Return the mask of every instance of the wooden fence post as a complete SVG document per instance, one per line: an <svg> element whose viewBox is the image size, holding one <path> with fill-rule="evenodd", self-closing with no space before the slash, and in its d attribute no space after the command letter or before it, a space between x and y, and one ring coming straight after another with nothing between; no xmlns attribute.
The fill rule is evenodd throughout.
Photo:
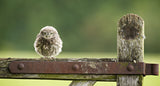
<svg viewBox="0 0 160 86"><path fill-rule="evenodd" d="M76 80L72 81L72 83L68 86L92 86L97 82L95 81L85 81Z"/></svg>
<svg viewBox="0 0 160 86"><path fill-rule="evenodd" d="M134 14L127 14L120 19L117 31L117 50L118 60L122 62L141 62L143 61L144 53L144 22L142 18ZM143 75L118 75L117 78L117 86L142 86Z"/></svg>

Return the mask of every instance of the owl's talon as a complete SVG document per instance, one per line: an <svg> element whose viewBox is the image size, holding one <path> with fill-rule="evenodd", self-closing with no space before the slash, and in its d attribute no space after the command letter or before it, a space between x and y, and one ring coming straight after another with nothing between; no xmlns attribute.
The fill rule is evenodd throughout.
<svg viewBox="0 0 160 86"><path fill-rule="evenodd" d="M47 60L51 60L50 57L46 57Z"/></svg>
<svg viewBox="0 0 160 86"><path fill-rule="evenodd" d="M41 60L52 60L48 57L41 57Z"/></svg>
<svg viewBox="0 0 160 86"><path fill-rule="evenodd" d="M42 57L39 59L44 60L45 60L45 57Z"/></svg>
<svg viewBox="0 0 160 86"><path fill-rule="evenodd" d="M54 57L50 57L51 60L56 61L56 58Z"/></svg>

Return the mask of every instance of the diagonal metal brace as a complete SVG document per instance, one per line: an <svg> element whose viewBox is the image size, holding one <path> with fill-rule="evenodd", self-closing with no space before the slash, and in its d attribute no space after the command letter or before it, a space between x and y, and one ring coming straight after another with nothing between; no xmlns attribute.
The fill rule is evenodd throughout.
<svg viewBox="0 0 160 86"><path fill-rule="evenodd" d="M159 75L159 65L157 64L151 64L140 62L136 63L130 62L70 62L62 61L58 62L54 61L14 61L9 64L9 69L11 73L22 74L57 74L87 74L112 75L132 75L136 74L137 75Z"/></svg>

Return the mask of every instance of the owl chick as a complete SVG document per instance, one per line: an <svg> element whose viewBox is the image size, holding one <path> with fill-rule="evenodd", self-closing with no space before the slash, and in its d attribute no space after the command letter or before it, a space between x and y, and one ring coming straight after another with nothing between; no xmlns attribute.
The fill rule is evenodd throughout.
<svg viewBox="0 0 160 86"><path fill-rule="evenodd" d="M34 43L34 46L35 50L37 53L45 58L55 58L55 56L57 56L62 50L62 41L57 31L54 27L50 26L46 26L42 28L38 34L36 39Z"/></svg>

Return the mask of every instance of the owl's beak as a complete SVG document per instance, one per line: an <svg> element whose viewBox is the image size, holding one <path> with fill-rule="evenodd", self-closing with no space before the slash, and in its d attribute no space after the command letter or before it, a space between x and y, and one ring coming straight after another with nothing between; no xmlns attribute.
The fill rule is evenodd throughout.
<svg viewBox="0 0 160 86"><path fill-rule="evenodd" d="M46 35L46 38L50 38L50 34L48 32Z"/></svg>

